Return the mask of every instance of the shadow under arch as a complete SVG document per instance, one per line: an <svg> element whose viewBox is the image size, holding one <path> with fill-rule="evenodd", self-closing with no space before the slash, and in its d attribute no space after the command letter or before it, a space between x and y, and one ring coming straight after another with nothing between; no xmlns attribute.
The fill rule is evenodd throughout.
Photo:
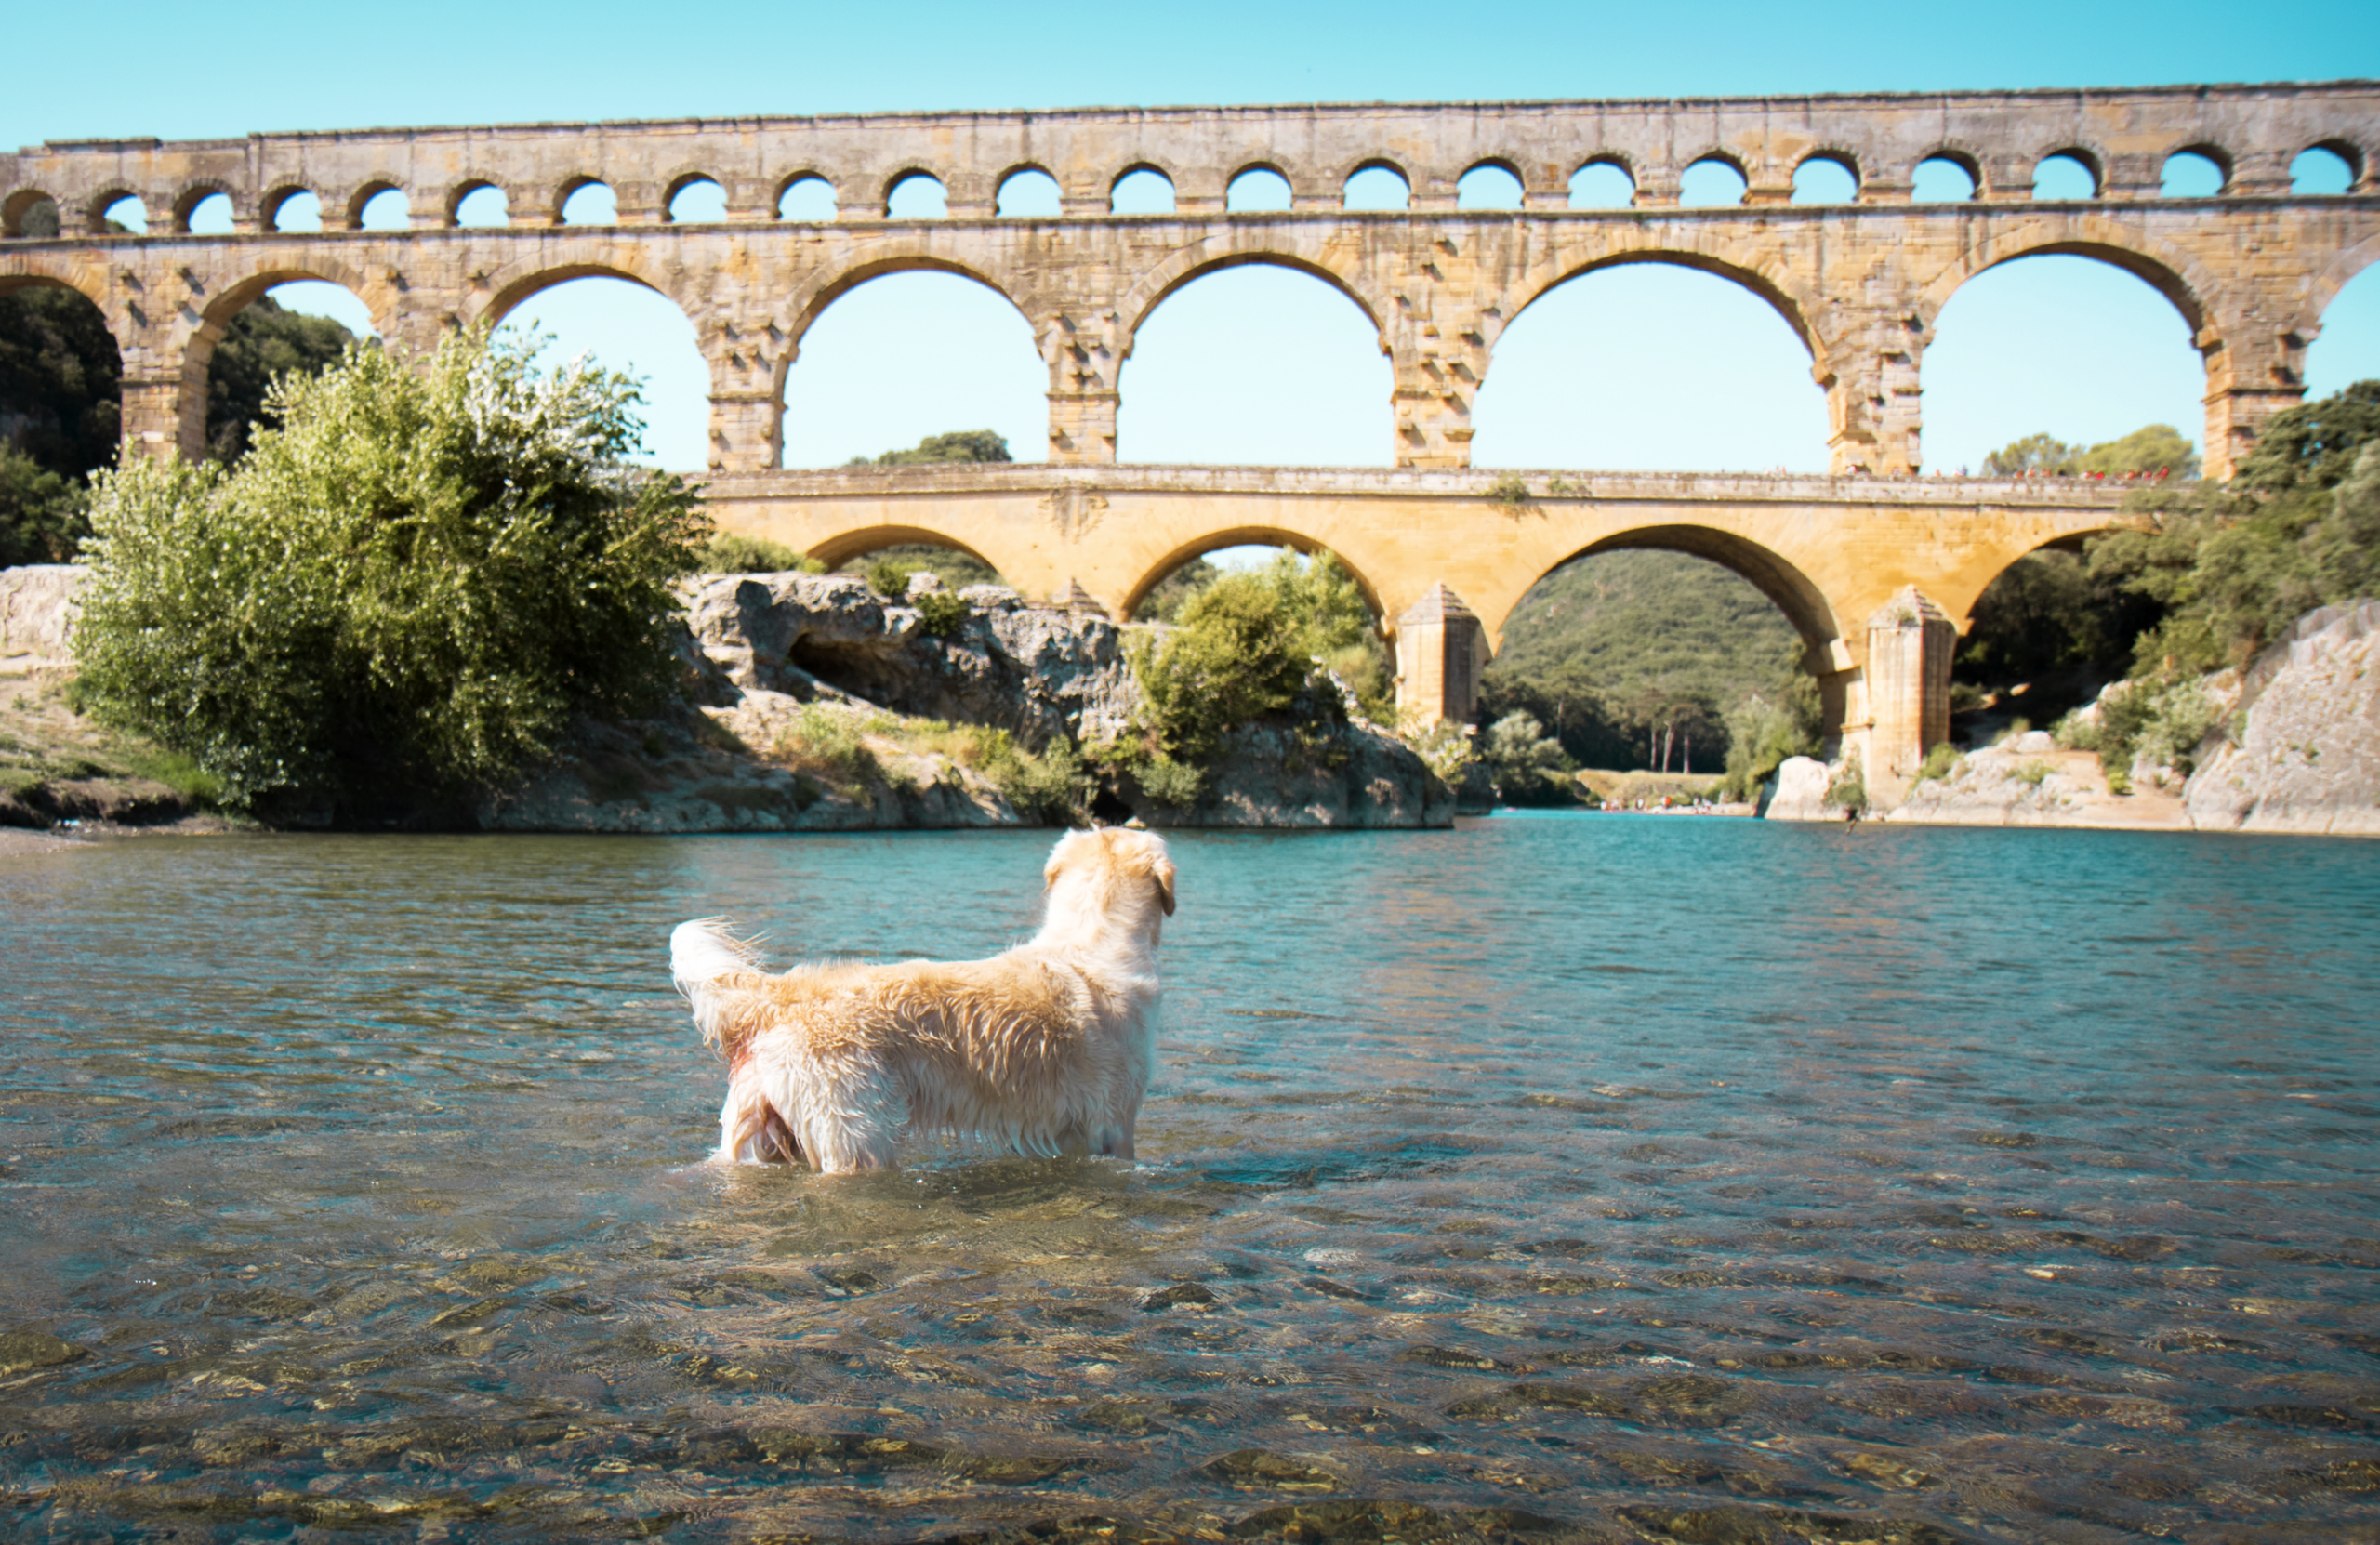
<svg viewBox="0 0 2380 1545"><path fill-rule="evenodd" d="M1758 297L1781 317L1811 355L1813 376L1821 385L1832 382L1830 347L1810 320L1812 309L1807 299L1785 284L1736 258L1686 246L1657 243L1608 252L1570 264L1549 268L1541 279L1532 275L1524 297L1498 331L1500 338L1537 301L1567 283L1599 271L1634 264L1668 265L1705 273L1730 282Z"/></svg>
<svg viewBox="0 0 2380 1545"><path fill-rule="evenodd" d="M1380 319L1387 309L1375 298L1365 294L1349 275L1338 272L1317 259L1297 252L1256 245L1212 252L1204 241L1183 249L1139 281L1118 304L1118 360L1129 360L1140 328L1169 297L1201 277L1231 268L1271 264L1321 280L1356 305L1380 336L1381 353L1393 357L1393 350Z"/></svg>
<svg viewBox="0 0 2380 1545"><path fill-rule="evenodd" d="M1500 650L1506 622L1523 596L1555 570L1580 560L1620 550L1656 550L1676 552L1715 562L1749 582L1778 608L1803 639L1814 673L1824 674L1836 670L1834 646L1843 637L1843 625L1821 588L1790 561L1762 545L1723 529L1687 524L1664 524L1637 527L1613 533L1569 553L1532 576L1514 592L1513 606L1501 618L1482 619Z"/></svg>
<svg viewBox="0 0 2380 1545"><path fill-rule="evenodd" d="M1183 544L1144 568L1122 601L1119 620L1130 621L1153 589L1176 570L1212 552L1236 547L1258 546L1289 548L1307 556L1328 553L1344 568L1358 588L1377 625L1384 632L1394 620L1388 617L1376 585L1360 565L1342 550L1305 534L1286 527L1268 525L1245 525L1216 529Z"/></svg>
<svg viewBox="0 0 2380 1545"><path fill-rule="evenodd" d="M821 562L831 571L875 551L898 546L921 545L945 548L965 554L1005 576L1009 573L990 552L929 526L889 523L857 528L823 539L810 548L805 555Z"/></svg>
<svg viewBox="0 0 2380 1545"><path fill-rule="evenodd" d="M2080 558L2090 539L2124 531L2153 530L2150 516L2126 517L2118 509L2109 509L2107 524L2078 531L2064 533L2019 549L2012 545L2004 558L1987 571L1977 570L1980 576L1969 594L1942 596L1928 594L1957 624L1963 637L1971 629L1976 607L1990 588L2025 559L2052 551Z"/></svg>

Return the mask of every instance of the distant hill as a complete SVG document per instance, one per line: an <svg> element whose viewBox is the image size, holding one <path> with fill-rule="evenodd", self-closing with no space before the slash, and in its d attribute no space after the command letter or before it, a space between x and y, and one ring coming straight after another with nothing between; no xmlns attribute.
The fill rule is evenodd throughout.
<svg viewBox="0 0 2380 1545"><path fill-rule="evenodd" d="M1548 574L1527 593L1507 622L1504 646L1483 680L1487 721L1519 708L1532 713L1585 766L1619 768L1658 766L1660 730L1691 736L1696 772L1717 771L1726 749L1720 717L1752 693L1773 693L1800 654L1799 636L1776 607L1749 582L1712 561L1665 551L1618 551L1578 560Z"/></svg>

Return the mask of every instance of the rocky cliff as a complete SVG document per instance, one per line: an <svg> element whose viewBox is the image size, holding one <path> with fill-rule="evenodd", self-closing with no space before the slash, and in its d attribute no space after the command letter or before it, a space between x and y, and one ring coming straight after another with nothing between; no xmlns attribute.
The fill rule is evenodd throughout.
<svg viewBox="0 0 2380 1545"><path fill-rule="evenodd" d="M2330 835L2380 836L2380 601L2314 611L2252 663L2240 682L2237 705L2225 725L2202 745L2184 796L2189 824L2200 829Z"/></svg>

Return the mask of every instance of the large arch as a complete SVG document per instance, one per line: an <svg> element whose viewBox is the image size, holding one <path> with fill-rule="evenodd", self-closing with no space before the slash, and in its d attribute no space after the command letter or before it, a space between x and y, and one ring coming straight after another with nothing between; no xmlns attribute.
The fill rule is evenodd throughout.
<svg viewBox="0 0 2380 1545"><path fill-rule="evenodd" d="M1275 524L1243 524L1221 527L1173 546L1161 557L1141 565L1141 572L1122 599L1119 618L1130 621L1152 590L1177 569L1217 551L1234 548L1258 546L1292 548L1307 557L1329 552L1355 582L1374 617L1385 625L1390 619L1376 584L1363 565L1341 550L1303 532Z"/></svg>
<svg viewBox="0 0 2380 1545"><path fill-rule="evenodd" d="M1499 329L1508 329L1535 301L1565 283L1601 269L1633 263L1663 263L1710 273L1741 286L1765 301L1784 320L1811 353L1813 377L1824 384L1836 375L1830 342L1811 319L1821 311L1821 300L1780 266L1698 231L1682 232L1630 228L1597 231L1598 250L1587 255L1555 249L1538 261L1511 287L1517 303Z"/></svg>
<svg viewBox="0 0 2380 1545"><path fill-rule="evenodd" d="M817 543L805 554L834 570L869 553L893 547L922 545L942 548L963 553L1004 574L1008 572L984 547L965 542L934 528L920 524L889 523L853 528Z"/></svg>
<svg viewBox="0 0 2380 1545"><path fill-rule="evenodd" d="M2195 336L2214 324L2221 335L2232 331L2210 299L2221 292L2220 281L2189 253L2154 236L2102 216L2076 214L2060 219L2033 221L1968 247L1928 284L1919 299L1918 319L1929 336L1943 308L1963 284L1990 269L2029 256L2078 256L2106 262L2144 281L2172 303Z"/></svg>
<svg viewBox="0 0 2380 1545"><path fill-rule="evenodd" d="M1378 331L1393 309L1387 297L1369 293L1360 271L1335 269L1324 255L1325 248L1319 237L1301 244L1297 229L1257 227L1202 239L1179 249L1142 276L1117 305L1118 354L1128 359L1141 324L1173 293L1204 275L1240 265L1270 264L1302 272L1331 285L1355 304ZM1383 331L1381 350L1390 352ZM1326 249L1335 254L1342 250L1335 245Z"/></svg>
<svg viewBox="0 0 2380 1545"><path fill-rule="evenodd" d="M998 295L1030 325L1032 318L1000 277L981 267L952 258L929 244L908 239L861 245L842 267L810 275L793 288L788 297L782 322L788 342L798 347L817 318L850 291L872 280L901 272L944 272L971 280ZM778 390L784 386L781 363ZM787 350L785 363L789 365L792 350Z"/></svg>
<svg viewBox="0 0 2380 1545"><path fill-rule="evenodd" d="M540 360L540 367L552 367L583 356L639 378L641 390L642 457L671 472L701 472L709 462L712 373L694 321L669 293L639 279L615 273L587 273L549 284L517 298L495 332L522 340L541 333L552 339Z"/></svg>
<svg viewBox="0 0 2380 1545"><path fill-rule="evenodd" d="M1143 463L1389 465L1395 378L1394 362L1374 310L1340 278L1314 262L1233 252L1183 269L1152 303L1131 314L1132 329L1117 351L1117 446L1119 459ZM1309 405L1293 436L1279 431L1289 420L1234 410L1250 395L1277 396L1295 381L1304 390Z"/></svg>
<svg viewBox="0 0 2380 1545"><path fill-rule="evenodd" d="M1531 588L1559 568L1578 560L1613 551L1653 550L1677 552L1716 562L1749 582L1778 608L1803 639L1815 672L1835 669L1833 646L1843 636L1842 626L1822 588L1803 571L1776 551L1739 535L1716 528L1679 523L1659 523L1623 529L1607 535L1569 552L1527 576L1488 630L1500 646L1510 614Z"/></svg>
<svg viewBox="0 0 2380 1545"><path fill-rule="evenodd" d="M1471 465L1481 468L1584 468L1712 471L1782 469L1818 474L1828 469L1829 405L1805 336L1758 289L1704 265L1685 265L1631 254L1587 265L1562 282L1540 290L1497 331L1472 409Z"/></svg>
<svg viewBox="0 0 2380 1545"><path fill-rule="evenodd" d="M780 463L789 467L834 464L895 450L930 435L988 428L1002 436L1013 459L1037 463L1048 457L1050 366L1031 320L1006 289L976 269L923 251L879 249L797 293L786 329L789 345L776 355L774 392L784 408ZM876 327L863 337L834 323L839 308L859 307L840 314L863 319L906 288L906 302L878 312ZM906 362L936 357L937 369L922 374ZM930 324L941 329L928 337L915 331ZM895 411L860 413L891 403Z"/></svg>
<svg viewBox="0 0 2380 1545"><path fill-rule="evenodd" d="M594 236L553 243L537 255L508 264L489 275L484 287L466 302L456 320L465 325L498 326L514 309L540 291L572 280L593 277L621 279L641 285L669 298L691 320L701 310L699 297L694 306L673 287L668 271L647 258L638 244Z"/></svg>

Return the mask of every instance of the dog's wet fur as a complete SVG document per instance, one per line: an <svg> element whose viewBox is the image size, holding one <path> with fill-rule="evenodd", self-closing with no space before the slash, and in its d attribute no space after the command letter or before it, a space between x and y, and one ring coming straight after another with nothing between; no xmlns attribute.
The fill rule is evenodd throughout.
<svg viewBox="0 0 2380 1545"><path fill-rule="evenodd" d="M723 1052L731 1071L716 1157L721 1161L806 1163L829 1175L892 1167L904 1131L986 1141L1025 1155L1134 1156L1134 1123L1153 1070L1159 987L1156 958L1163 919L1174 912L1175 871L1161 839L1149 833L1116 828L1067 833L1045 865L1046 920L1032 941L983 961L799 967L779 976L761 971L753 949L718 918L684 923L671 933L672 974L707 1041Z"/></svg>

